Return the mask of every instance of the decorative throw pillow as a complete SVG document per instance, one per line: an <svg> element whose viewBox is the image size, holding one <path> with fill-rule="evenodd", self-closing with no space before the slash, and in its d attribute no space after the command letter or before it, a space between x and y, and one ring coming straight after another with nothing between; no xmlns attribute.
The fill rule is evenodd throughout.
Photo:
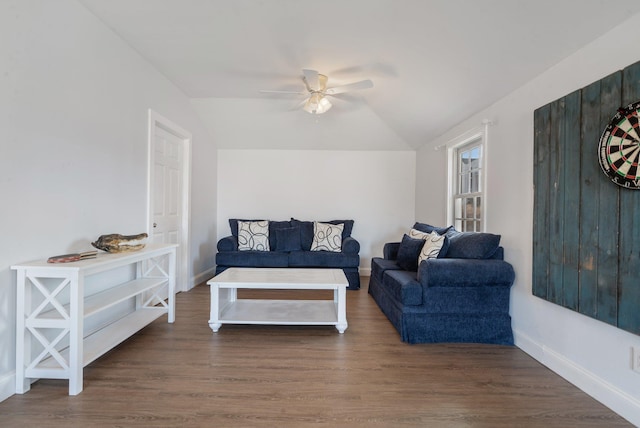
<svg viewBox="0 0 640 428"><path fill-rule="evenodd" d="M412 228L409 233L408 235L413 238L416 239L420 239L424 240L428 238L431 232L423 232L414 228Z"/></svg>
<svg viewBox="0 0 640 428"><path fill-rule="evenodd" d="M314 235L310 251L322 251L341 252L342 234L344 226L343 224L335 224L337 225L326 223L314 222Z"/></svg>
<svg viewBox="0 0 640 428"><path fill-rule="evenodd" d="M425 240L418 259L418 267L422 261L431 258L438 258L441 251L447 238L433 231L428 236Z"/></svg>
<svg viewBox="0 0 640 428"><path fill-rule="evenodd" d="M410 229L409 236L416 239L420 239L425 240L430 239L432 233L436 233L438 236L442 236L444 239L442 245L437 254L437 258L444 258L447 254L450 243L450 238L446 235L441 235L434 230L430 233L425 233L419 230L415 229Z"/></svg>
<svg viewBox="0 0 640 428"><path fill-rule="evenodd" d="M243 251L251 250L258 251L270 251L269 240L269 221L238 221L238 250Z"/></svg>
<svg viewBox="0 0 640 428"><path fill-rule="evenodd" d="M276 234L276 251L297 251L301 250L300 227L291 227L289 228L281 228L275 230Z"/></svg>
<svg viewBox="0 0 640 428"><path fill-rule="evenodd" d="M446 255L447 258L478 259L486 259L491 257L497 250L500 243L501 235L497 235L489 233L473 232L463 232L453 235L450 239L450 245Z"/></svg>
<svg viewBox="0 0 640 428"><path fill-rule="evenodd" d="M396 261L401 268L408 271L417 271L418 265L418 258L425 243L424 239L416 239L404 234L398 250Z"/></svg>

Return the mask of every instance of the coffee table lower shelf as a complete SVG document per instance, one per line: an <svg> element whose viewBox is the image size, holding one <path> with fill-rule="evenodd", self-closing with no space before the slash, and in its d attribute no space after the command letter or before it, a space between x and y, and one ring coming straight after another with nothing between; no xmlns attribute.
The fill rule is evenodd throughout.
<svg viewBox="0 0 640 428"><path fill-rule="evenodd" d="M338 319L334 301L309 300L275 300L241 299L230 303L222 310L218 321L222 324L263 324L286 325L338 325Z"/></svg>

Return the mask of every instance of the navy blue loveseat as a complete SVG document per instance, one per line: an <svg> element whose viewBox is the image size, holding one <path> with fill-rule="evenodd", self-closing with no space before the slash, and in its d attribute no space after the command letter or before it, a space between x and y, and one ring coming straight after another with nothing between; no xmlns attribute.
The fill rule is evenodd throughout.
<svg viewBox="0 0 640 428"><path fill-rule="evenodd" d="M328 251L311 251L314 234L314 221L301 221L293 218L289 221L269 221L268 228L269 251L239 251L238 246L238 221L257 221L255 220L229 219L231 235L220 239L217 244L216 265L216 275L230 267L248 267L277 268L284 267L307 268L339 268L343 270L349 283L348 289L355 290L360 289L359 264L359 257L360 243L351 236L354 220L332 220L321 223L343 224L341 248L340 252Z"/></svg>
<svg viewBox="0 0 640 428"><path fill-rule="evenodd" d="M403 242L385 243L382 258L373 258L368 292L400 334L402 341L413 343L456 342L483 343L514 345L509 310L510 289L515 277L513 267L503 260L504 250L499 245L500 235L481 233L461 233L452 228L438 228L422 223L416 223L413 228L428 233L433 231L446 236L446 242L437 258L429 258L414 267L404 259L412 257L410 245L413 241L405 235Z"/></svg>

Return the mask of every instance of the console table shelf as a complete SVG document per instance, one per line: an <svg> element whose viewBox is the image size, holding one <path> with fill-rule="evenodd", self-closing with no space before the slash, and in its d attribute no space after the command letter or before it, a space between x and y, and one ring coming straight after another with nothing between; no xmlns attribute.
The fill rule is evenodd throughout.
<svg viewBox="0 0 640 428"><path fill-rule="evenodd" d="M162 315L167 314L169 323L174 322L175 292L176 245L152 244L142 250L130 253L108 254L99 254L97 258L62 264L50 264L45 261L37 261L11 267L17 271L17 288L16 393L23 393L29 391L32 380L40 378L69 379L69 395L76 395L83 390L83 368ZM103 291L89 295L85 294L85 278L103 272L108 278L110 271L134 264L136 268L136 279L120 283L115 283ZM91 332L84 333L84 321L88 317L110 309L116 304L135 298L134 311ZM60 296L66 296L64 301L60 301Z"/></svg>

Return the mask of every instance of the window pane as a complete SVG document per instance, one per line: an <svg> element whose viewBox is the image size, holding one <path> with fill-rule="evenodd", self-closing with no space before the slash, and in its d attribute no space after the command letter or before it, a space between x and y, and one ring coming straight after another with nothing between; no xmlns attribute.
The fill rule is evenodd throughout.
<svg viewBox="0 0 640 428"><path fill-rule="evenodd" d="M471 175L469 174L462 174L460 178L461 183L460 192L460 193L464 194L466 193L470 193L470 181Z"/></svg>
<svg viewBox="0 0 640 428"><path fill-rule="evenodd" d="M475 217L474 214L475 209L474 202L474 198L465 198L465 213L464 217L467 219L472 219Z"/></svg>
<svg viewBox="0 0 640 428"><path fill-rule="evenodd" d="M479 181L480 175L479 171L475 171L470 174L470 183L469 188L470 188L469 192L474 193L479 192L480 188L480 184Z"/></svg>
<svg viewBox="0 0 640 428"><path fill-rule="evenodd" d="M461 172L468 172L470 169L470 156L469 152L465 151L466 152L462 152L460 160L461 164Z"/></svg>
<svg viewBox="0 0 640 428"><path fill-rule="evenodd" d="M458 198L456 198L454 202L454 217L458 218L462 217L462 199Z"/></svg>
<svg viewBox="0 0 640 428"><path fill-rule="evenodd" d="M482 220L482 206L481 199L482 199L479 195L476 199L476 218L480 220L481 218Z"/></svg>

